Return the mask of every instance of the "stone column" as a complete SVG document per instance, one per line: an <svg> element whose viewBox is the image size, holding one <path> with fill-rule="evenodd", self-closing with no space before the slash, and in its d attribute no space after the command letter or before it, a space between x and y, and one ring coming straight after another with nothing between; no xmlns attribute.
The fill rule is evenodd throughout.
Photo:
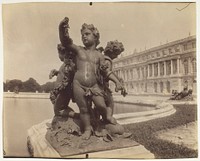
<svg viewBox="0 0 200 161"><path fill-rule="evenodd" d="M171 75L173 75L173 60L171 60Z"/></svg>
<svg viewBox="0 0 200 161"><path fill-rule="evenodd" d="M133 80L135 80L135 69L134 67L132 71L133 73Z"/></svg>
<svg viewBox="0 0 200 161"><path fill-rule="evenodd" d="M142 68L141 66L140 68L140 75L141 81L143 79Z"/></svg>
<svg viewBox="0 0 200 161"><path fill-rule="evenodd" d="M130 78L129 77L129 69L126 70L127 76L127 82ZM127 84L127 86L128 86L128 85Z"/></svg>
<svg viewBox="0 0 200 161"><path fill-rule="evenodd" d="M139 77L140 75L139 80L141 80L141 67L139 67L139 72L138 70L139 73Z"/></svg>
<svg viewBox="0 0 200 161"><path fill-rule="evenodd" d="M124 81L126 81L126 70L123 70Z"/></svg>
<svg viewBox="0 0 200 161"><path fill-rule="evenodd" d="M167 70L166 65L166 61L164 61L164 76L166 76L166 68Z"/></svg>
<svg viewBox="0 0 200 161"><path fill-rule="evenodd" d="M132 69L130 67L129 72L130 76L130 80L132 80Z"/></svg>
<svg viewBox="0 0 200 161"><path fill-rule="evenodd" d="M158 78L160 75L160 62L158 62Z"/></svg>
<svg viewBox="0 0 200 161"><path fill-rule="evenodd" d="M180 72L180 58L178 58L177 61L177 73L179 76Z"/></svg>
<svg viewBox="0 0 200 161"><path fill-rule="evenodd" d="M188 62L188 74L191 74L192 72L192 68L191 57L189 57Z"/></svg>
<svg viewBox="0 0 200 161"><path fill-rule="evenodd" d="M145 78L149 77L148 76L148 66L145 66Z"/></svg>
<svg viewBox="0 0 200 161"><path fill-rule="evenodd" d="M125 80L124 73L124 71L123 68L121 72L123 72L121 74L123 75L121 75L123 80Z"/></svg>
<svg viewBox="0 0 200 161"><path fill-rule="evenodd" d="M155 70L154 66L154 62L152 65L152 77L156 77L154 75L154 68Z"/></svg>

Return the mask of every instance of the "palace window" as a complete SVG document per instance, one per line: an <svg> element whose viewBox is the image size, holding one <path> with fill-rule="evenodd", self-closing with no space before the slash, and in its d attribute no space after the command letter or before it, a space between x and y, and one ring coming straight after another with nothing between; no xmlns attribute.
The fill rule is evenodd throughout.
<svg viewBox="0 0 200 161"><path fill-rule="evenodd" d="M188 59L187 58L183 60L184 70L184 74L187 75L189 71L188 70Z"/></svg>
<svg viewBox="0 0 200 161"><path fill-rule="evenodd" d="M192 42L192 48L196 48L196 42Z"/></svg>
<svg viewBox="0 0 200 161"><path fill-rule="evenodd" d="M166 83L167 92L170 93L170 82L168 80Z"/></svg>
<svg viewBox="0 0 200 161"><path fill-rule="evenodd" d="M177 72L177 59L173 59L172 61L173 69L173 74L176 74Z"/></svg>
<svg viewBox="0 0 200 161"><path fill-rule="evenodd" d="M158 52L156 52L157 57L160 57L160 53Z"/></svg>
<svg viewBox="0 0 200 161"><path fill-rule="evenodd" d="M172 54L173 52L171 48L167 49L169 50L169 54Z"/></svg>
<svg viewBox="0 0 200 161"><path fill-rule="evenodd" d="M196 73L196 59L194 57L192 60L192 69L193 73Z"/></svg>
<svg viewBox="0 0 200 161"><path fill-rule="evenodd" d="M152 64L150 64L149 67L149 77L152 77Z"/></svg>
<svg viewBox="0 0 200 161"><path fill-rule="evenodd" d="M123 71L124 80L126 81L127 80L126 75L126 70Z"/></svg>
<svg viewBox="0 0 200 161"><path fill-rule="evenodd" d="M163 76L164 74L164 62L160 62L160 75Z"/></svg>
<svg viewBox="0 0 200 161"><path fill-rule="evenodd" d="M154 92L157 93L157 84L158 83L154 82Z"/></svg>
<svg viewBox="0 0 200 161"><path fill-rule="evenodd" d="M142 66L141 70L142 68L142 78L146 77L145 76L144 72L144 68Z"/></svg>
<svg viewBox="0 0 200 161"><path fill-rule="evenodd" d="M141 85L141 91L144 91L144 86L142 82Z"/></svg>
<svg viewBox="0 0 200 161"><path fill-rule="evenodd" d="M163 93L163 82L160 82L160 92Z"/></svg>
<svg viewBox="0 0 200 161"><path fill-rule="evenodd" d="M148 64L146 67L146 74L145 76L147 79L148 75Z"/></svg>
<svg viewBox="0 0 200 161"><path fill-rule="evenodd" d="M174 46L175 52L179 52L180 50L179 46L175 46L175 48Z"/></svg>
<svg viewBox="0 0 200 161"><path fill-rule="evenodd" d="M136 87L137 93L139 90L139 84L137 82Z"/></svg>
<svg viewBox="0 0 200 161"><path fill-rule="evenodd" d="M183 45L184 51L188 49L188 45L186 44Z"/></svg>
<svg viewBox="0 0 200 161"><path fill-rule="evenodd" d="M129 77L129 73L127 69L126 74L127 76L127 80L131 79Z"/></svg>
<svg viewBox="0 0 200 161"><path fill-rule="evenodd" d="M171 74L171 61L169 60L170 61L166 61L166 74L169 75Z"/></svg>
<svg viewBox="0 0 200 161"><path fill-rule="evenodd" d="M133 69L130 70L131 79L133 79Z"/></svg>
<svg viewBox="0 0 200 161"><path fill-rule="evenodd" d="M131 83L131 88L134 89L134 83Z"/></svg>
<svg viewBox="0 0 200 161"><path fill-rule="evenodd" d="M154 66L154 76L158 76L158 63L155 63Z"/></svg>
<svg viewBox="0 0 200 161"><path fill-rule="evenodd" d="M145 92L147 92L147 83L145 83Z"/></svg>
<svg viewBox="0 0 200 161"><path fill-rule="evenodd" d="M167 55L165 51L166 50L162 50L162 52L163 56Z"/></svg>
<svg viewBox="0 0 200 161"><path fill-rule="evenodd" d="M140 79L140 68L137 68L138 79Z"/></svg>

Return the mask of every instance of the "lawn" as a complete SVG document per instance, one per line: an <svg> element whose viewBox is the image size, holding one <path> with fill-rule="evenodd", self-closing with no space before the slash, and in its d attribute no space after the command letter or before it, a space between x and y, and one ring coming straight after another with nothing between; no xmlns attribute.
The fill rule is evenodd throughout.
<svg viewBox="0 0 200 161"><path fill-rule="evenodd" d="M178 126L185 125L189 123L197 120L197 106L195 105L176 105L174 106L176 109L176 113L170 116L153 120L139 123L125 125L125 128L133 133L132 138L135 142L136 141L141 144L148 150L152 153L154 154L156 159L162 159L183 158L197 158L198 156L198 152L197 150L193 150L183 146L174 144L174 143L156 138L155 136L156 132L157 132L161 130L174 128Z"/></svg>

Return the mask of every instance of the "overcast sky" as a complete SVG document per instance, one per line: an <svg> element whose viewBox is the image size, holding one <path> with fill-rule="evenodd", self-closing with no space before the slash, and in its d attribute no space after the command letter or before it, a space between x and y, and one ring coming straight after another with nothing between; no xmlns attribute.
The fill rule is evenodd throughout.
<svg viewBox="0 0 200 161"><path fill-rule="evenodd" d="M19 79L25 81L31 77L37 80L38 84L43 84L49 81L53 81L56 79L50 80L48 79L48 75L51 69L58 69L61 64L57 52L57 44L59 43L58 30L58 23L66 16L68 16L70 20L70 34L75 43L82 46L80 31L81 26L83 23L94 24L98 29L100 33L100 46L104 47L108 41L115 40L121 41L124 45L125 49L123 56L132 53L136 48L137 51L144 50L146 45L147 49L172 41L187 37L189 35L196 35L196 16L195 3L188 5L188 3L95 3L91 6L87 3L21 3L15 4L2 4L3 18L4 64L4 76L3 80ZM183 9L186 5L187 7Z"/></svg>

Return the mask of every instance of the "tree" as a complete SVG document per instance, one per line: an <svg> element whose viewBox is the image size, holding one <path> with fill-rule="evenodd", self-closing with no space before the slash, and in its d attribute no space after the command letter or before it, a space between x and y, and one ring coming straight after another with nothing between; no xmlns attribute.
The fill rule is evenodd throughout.
<svg viewBox="0 0 200 161"><path fill-rule="evenodd" d="M14 91L14 89L18 88L19 90L19 92L22 87L22 81L21 80L13 79L15 80L11 80L7 82L5 86L8 88L6 89L12 92Z"/></svg>
<svg viewBox="0 0 200 161"><path fill-rule="evenodd" d="M7 85L4 81L3 84L3 91L6 92L8 91L7 86Z"/></svg>
<svg viewBox="0 0 200 161"><path fill-rule="evenodd" d="M54 89L55 85L55 82L49 82L45 83L45 84L41 86L42 91L46 92L47 93Z"/></svg>
<svg viewBox="0 0 200 161"><path fill-rule="evenodd" d="M30 77L27 81L23 82L23 85L21 91L26 92L34 92L39 91L40 92L41 91L41 87L37 82L35 79L31 78Z"/></svg>

